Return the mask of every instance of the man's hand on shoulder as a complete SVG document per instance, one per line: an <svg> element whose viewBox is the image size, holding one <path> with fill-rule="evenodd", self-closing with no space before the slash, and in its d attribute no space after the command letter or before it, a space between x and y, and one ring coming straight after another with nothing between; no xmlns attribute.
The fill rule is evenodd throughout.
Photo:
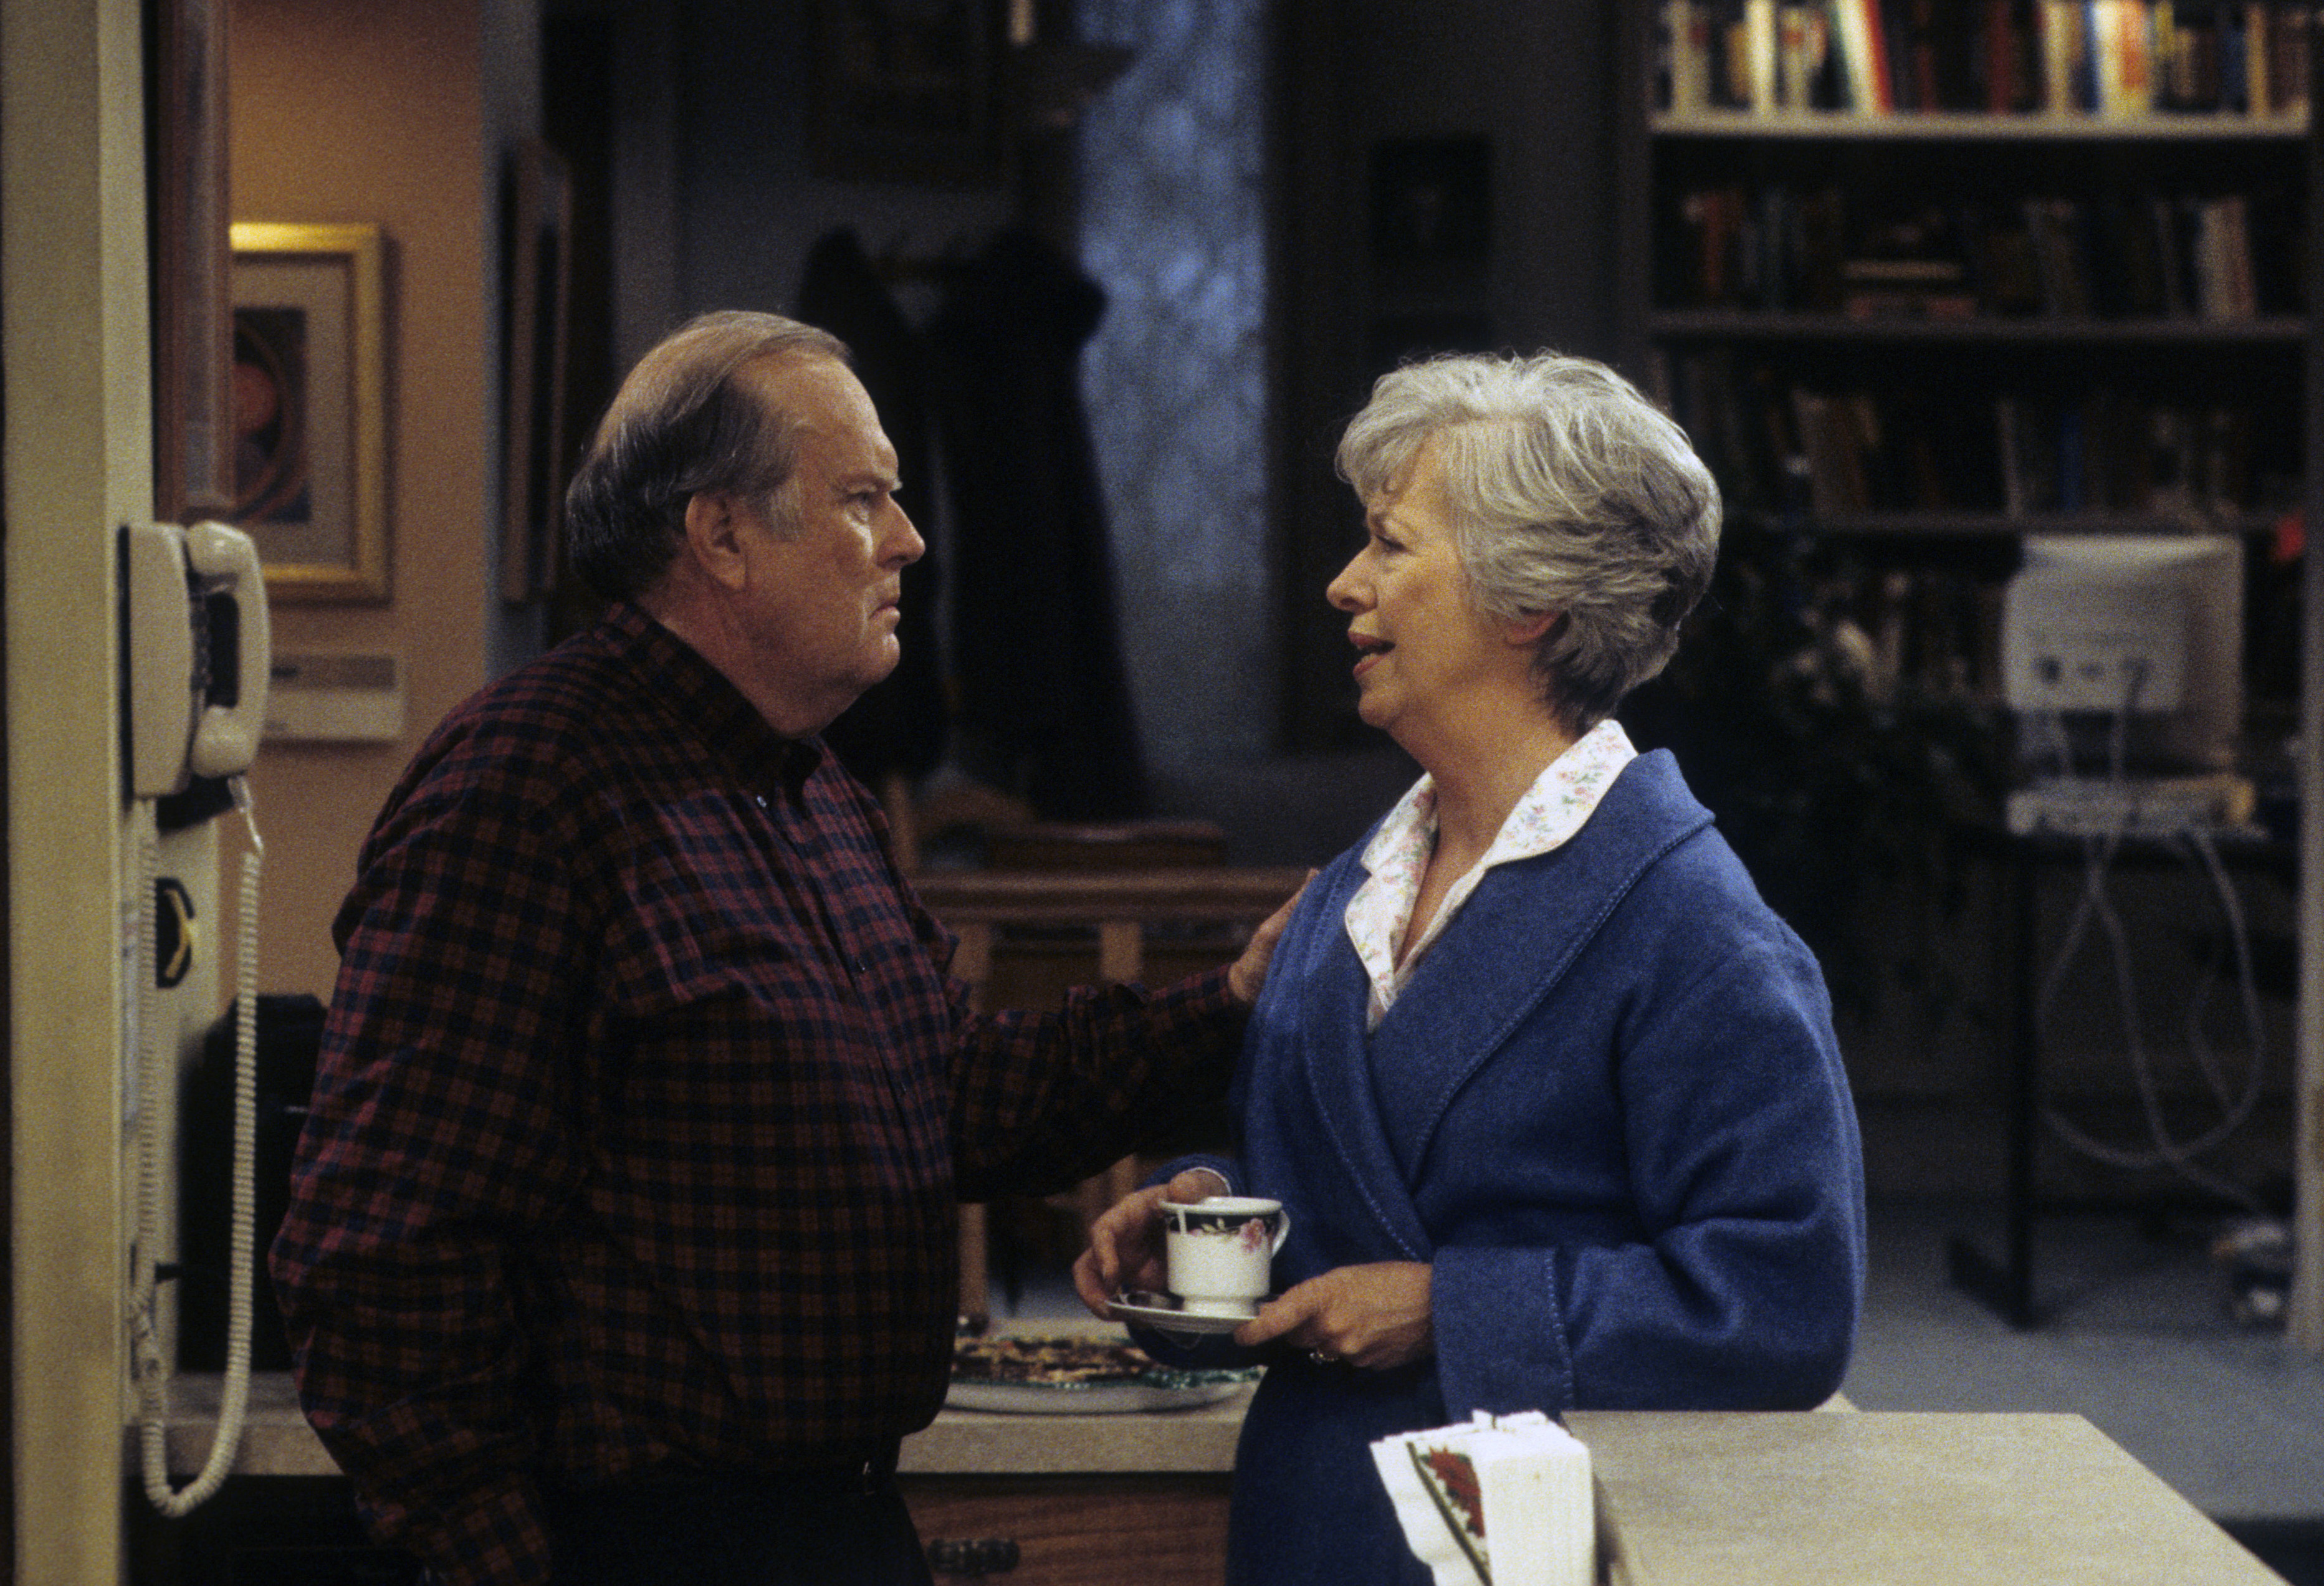
<svg viewBox="0 0 2324 1586"><path fill-rule="evenodd" d="M1311 869L1306 881L1257 928L1242 954L1230 968L1228 979L1232 995L1246 1007L1255 1006L1267 977L1272 954L1308 883L1317 873Z"/></svg>

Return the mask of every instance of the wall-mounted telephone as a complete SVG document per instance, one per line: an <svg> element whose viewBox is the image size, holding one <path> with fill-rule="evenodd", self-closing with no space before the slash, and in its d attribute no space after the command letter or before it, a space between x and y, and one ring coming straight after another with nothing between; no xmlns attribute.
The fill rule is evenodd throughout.
<svg viewBox="0 0 2324 1586"><path fill-rule="evenodd" d="M208 1498L222 1482L238 1447L248 1397L254 1210L256 929L258 875L263 853L243 776L255 756L265 714L271 647L264 581L254 545L243 531L212 521L184 528L166 523L124 524L118 538L124 779L136 835L137 950L128 1025L137 1069L139 1182L128 1309L148 1498L163 1514L180 1517ZM159 874L160 834L197 825L233 806L251 823L239 903L235 1103L227 1359L216 1438L202 1472L183 1489L172 1489L166 1468L164 1412L168 1368L155 1316L163 1180L161 1097L172 1083L177 1055L157 999L183 972L190 905L184 886ZM171 949L161 950L161 897L177 899Z"/></svg>
<svg viewBox="0 0 2324 1586"><path fill-rule="evenodd" d="M132 796L156 798L185 792L195 779L218 779L244 770L254 757L264 716L271 649L266 598L256 547L244 532L217 522L198 522L189 527L149 522L125 525L122 536L126 757Z"/></svg>

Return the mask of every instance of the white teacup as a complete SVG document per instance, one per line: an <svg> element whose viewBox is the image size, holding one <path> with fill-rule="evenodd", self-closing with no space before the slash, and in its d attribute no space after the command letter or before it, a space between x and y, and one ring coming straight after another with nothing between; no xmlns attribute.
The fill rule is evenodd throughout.
<svg viewBox="0 0 2324 1586"><path fill-rule="evenodd" d="M1162 1202L1168 1286L1188 1314L1231 1317L1251 1315L1269 1292L1271 1260L1289 1231L1290 1221L1280 1201L1267 1198L1216 1196L1196 1203Z"/></svg>

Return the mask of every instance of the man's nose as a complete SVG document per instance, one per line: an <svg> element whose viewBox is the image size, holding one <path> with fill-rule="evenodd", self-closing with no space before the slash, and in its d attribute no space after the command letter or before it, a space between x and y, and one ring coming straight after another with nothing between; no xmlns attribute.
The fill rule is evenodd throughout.
<svg viewBox="0 0 2324 1586"><path fill-rule="evenodd" d="M900 566L916 562L925 555L927 545L909 516L901 506L890 503L894 519L886 539L886 559Z"/></svg>

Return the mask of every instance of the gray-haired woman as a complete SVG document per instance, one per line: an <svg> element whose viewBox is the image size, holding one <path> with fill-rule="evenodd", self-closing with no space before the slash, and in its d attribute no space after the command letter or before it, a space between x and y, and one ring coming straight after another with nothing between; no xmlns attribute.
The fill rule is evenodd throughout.
<svg viewBox="0 0 2324 1586"><path fill-rule="evenodd" d="M1425 1581L1371 1465L1370 1442L1489 1409L1810 1406L1837 1388L1851 1351L1863 1287L1861 1151L1821 975L1808 950L1767 908L1665 752L1637 755L1610 712L1667 661L1715 559L1718 491L1678 429L1616 373L1587 359L1440 358L1386 375L1341 442L1339 464L1364 503L1368 539L1327 592L1348 618L1361 716L1410 752L1426 774L1360 843L1313 881L1277 952L1236 1077L1237 1157L1187 1158L1100 1219L1075 1279L1095 1311L1122 1288L1162 1288L1157 1201L1221 1192L1281 1198L1292 1214L1270 1300L1233 1337L1271 1365L1251 1406L1237 1462L1231 1578L1240 1582Z"/></svg>

